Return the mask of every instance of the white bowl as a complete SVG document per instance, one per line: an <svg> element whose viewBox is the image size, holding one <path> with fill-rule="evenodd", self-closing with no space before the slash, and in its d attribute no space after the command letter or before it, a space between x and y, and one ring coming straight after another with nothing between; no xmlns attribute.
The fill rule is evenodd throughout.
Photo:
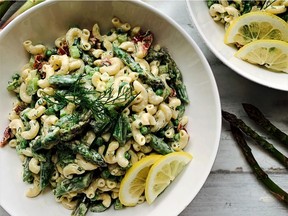
<svg viewBox="0 0 288 216"><path fill-rule="evenodd" d="M256 65L253 65L237 58L234 55L237 50L234 47L224 44L224 35L225 33L223 24L214 21L209 14L209 10L205 0L186 0L188 7L189 12L194 23L200 34L205 42L214 54L225 64L233 70L242 76L250 80L262 85L275 89L281 90L288 91L288 74L282 73L272 72Z"/></svg>
<svg viewBox="0 0 288 216"><path fill-rule="evenodd" d="M0 130L2 134L8 124L8 114L12 108L13 96L7 92L6 86L13 73L17 72L28 60L22 45L23 41L29 39L36 43L52 45L55 39L65 33L70 26L78 25L82 28L91 28L96 21L100 26L103 33L111 27L111 17L116 16L132 25L139 25L146 29L150 29L154 34L155 38L162 46L167 47L183 74L184 82L187 86L189 97L191 102L187 110L187 114L190 120L187 129L191 136L186 151L192 153L194 158L184 171L152 205L144 204L122 210L116 211L112 208L100 215L130 216L135 215L142 216L177 215L192 201L203 185L211 169L217 153L221 128L221 112L219 97L216 84L211 70L204 56L193 40L172 20L151 7L140 1L129 1L125 2L119 1L89 1L84 3L75 1L46 1L29 10L17 18L0 33L0 72L1 76L0 83L0 93L1 97L0 110L2 116L0 122ZM25 197L25 192L31 186L22 182L21 172L22 168L21 163L14 149L7 146L0 150L0 205L10 214L14 216L57 216L70 215L71 212L56 202L51 190L32 199Z"/></svg>

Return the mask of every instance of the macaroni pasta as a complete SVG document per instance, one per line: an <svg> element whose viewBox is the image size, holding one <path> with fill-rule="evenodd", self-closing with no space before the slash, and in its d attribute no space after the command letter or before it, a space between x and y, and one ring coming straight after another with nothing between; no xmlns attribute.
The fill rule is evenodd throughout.
<svg viewBox="0 0 288 216"><path fill-rule="evenodd" d="M178 67L165 48L158 45L154 45L152 33L141 28L122 21L114 16L110 32L102 35L98 24L93 25L91 30L73 27L69 29L65 35L60 36L55 40L54 47L50 47L40 44L33 44L29 39L22 44L31 56L29 63L23 67L19 74L14 75L8 85L8 89L16 94L19 101L15 103L9 117L10 122L4 134L5 138L0 144L1 147L7 143L16 150L23 162L23 181L33 185L26 194L29 198L37 196L48 187L52 190L56 200L65 207L75 211L89 205L90 211L103 211L113 205L119 205L119 189L122 178L130 167L135 163L150 154L166 154L159 147L155 148L155 143L151 145L156 139L172 151L182 151L188 143L189 136L184 127L189 119L184 115L185 107L189 102L186 90ZM137 203L142 203L146 200L142 195Z"/></svg>

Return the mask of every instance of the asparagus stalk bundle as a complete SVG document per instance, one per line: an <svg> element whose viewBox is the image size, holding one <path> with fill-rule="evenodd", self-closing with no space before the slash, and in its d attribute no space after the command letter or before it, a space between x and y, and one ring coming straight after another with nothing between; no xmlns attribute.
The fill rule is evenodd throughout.
<svg viewBox="0 0 288 216"><path fill-rule="evenodd" d="M260 135L247 125L240 119L235 116L235 115L225 111L222 111L222 117L232 125L235 127L239 128L243 133L250 137L260 146L275 158L282 164L287 168L288 168L288 158L279 151L270 143L262 137Z"/></svg>
<svg viewBox="0 0 288 216"><path fill-rule="evenodd" d="M241 149L247 161L257 178L274 196L281 201L282 201L287 204L288 204L288 194L283 190L274 182L268 176L259 165L253 155L251 149L247 144L243 135L239 128L236 127L232 124L230 124L232 133L234 138Z"/></svg>
<svg viewBox="0 0 288 216"><path fill-rule="evenodd" d="M263 114L259 109L251 104L244 103L242 104L244 109L248 115L253 121L264 129L267 133L271 135L282 143L288 146L288 135L283 132L270 122Z"/></svg>
<svg viewBox="0 0 288 216"><path fill-rule="evenodd" d="M27 0L19 9L8 18L0 28L1 29L2 29L6 26L14 19L21 14L27 10L40 3L44 1L45 0ZM5 14L12 4L7 2L16 2L14 1L6 1L0 0L0 19L2 18L4 14Z"/></svg>
<svg viewBox="0 0 288 216"><path fill-rule="evenodd" d="M259 181L279 200L288 205L288 194L269 178L268 174L261 168L256 160L253 155L251 149L248 145L245 139L244 134L252 138L255 142L269 153L280 162L287 168L288 162L288 158L276 149L272 144L267 141L251 128L235 115L225 111L222 111L222 117L230 123L231 131L234 138L238 145L241 149L244 155L246 160ZM287 144L287 135L275 126L267 119L264 116L260 110L253 105L244 103L243 107L247 113L250 118L255 121L255 123L262 127L265 131L279 140L285 144Z"/></svg>
<svg viewBox="0 0 288 216"><path fill-rule="evenodd" d="M15 1L8 1L0 0L0 22L2 18L12 5L13 3L14 5Z"/></svg>

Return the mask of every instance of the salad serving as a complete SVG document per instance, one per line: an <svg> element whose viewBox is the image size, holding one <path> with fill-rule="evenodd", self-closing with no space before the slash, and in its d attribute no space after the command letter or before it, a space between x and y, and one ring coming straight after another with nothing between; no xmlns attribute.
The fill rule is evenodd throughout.
<svg viewBox="0 0 288 216"><path fill-rule="evenodd" d="M237 50L235 56L253 64L256 64L269 69L271 71L288 73L288 42L288 14L287 10L288 6L288 2L284 0L255 0L247 1L237 0L233 1L219 0L209 0L206 1L211 17L217 22L223 23L225 32L224 43L228 45L234 45Z"/></svg>
<svg viewBox="0 0 288 216"><path fill-rule="evenodd" d="M37 196L45 190L51 189L57 202L62 203L64 207L73 210L72 215L85 215L89 209L94 212L104 211L112 206L116 209L121 209L125 207L119 198L119 192L122 180L129 169L143 158L152 155L167 155L174 152L183 152L189 140L189 135L185 128L189 118L185 115L185 107L189 102L188 95L179 69L167 50L159 45L153 43L153 33L138 26L132 26L116 17L112 18L112 27L108 33L102 34L98 24L93 25L90 30L77 27L70 27L65 35L60 35L55 41L55 46L51 47L29 40L23 41L23 46L29 54L30 58L20 71L13 76L7 87L8 91L15 93L17 99L9 116L10 122L5 131L0 146L8 145L15 149L23 163L23 181L32 185L26 194L29 198ZM145 201L145 191L139 195L136 205Z"/></svg>

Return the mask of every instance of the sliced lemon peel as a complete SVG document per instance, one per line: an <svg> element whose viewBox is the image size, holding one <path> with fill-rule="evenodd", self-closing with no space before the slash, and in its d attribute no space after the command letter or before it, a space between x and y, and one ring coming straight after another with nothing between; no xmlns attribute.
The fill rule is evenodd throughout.
<svg viewBox="0 0 288 216"><path fill-rule="evenodd" d="M192 159L192 155L186 152L175 152L166 155L161 158L155 162L155 163L151 168L146 179L145 194L146 201L150 204L164 191L179 174L184 168Z"/></svg>
<svg viewBox="0 0 288 216"><path fill-rule="evenodd" d="M239 46L242 46L254 41L261 39L270 39L277 40L288 41L288 24L284 20L273 14L266 12L260 11L255 12L250 12L239 17L232 21L232 22L225 32L224 41L225 44L231 44L233 43Z"/></svg>
<svg viewBox="0 0 288 216"><path fill-rule="evenodd" d="M283 72L288 73L288 43L283 41L277 40L260 40L249 43L238 50L235 54L235 56L241 59L251 63L260 65L277 72Z"/></svg>

